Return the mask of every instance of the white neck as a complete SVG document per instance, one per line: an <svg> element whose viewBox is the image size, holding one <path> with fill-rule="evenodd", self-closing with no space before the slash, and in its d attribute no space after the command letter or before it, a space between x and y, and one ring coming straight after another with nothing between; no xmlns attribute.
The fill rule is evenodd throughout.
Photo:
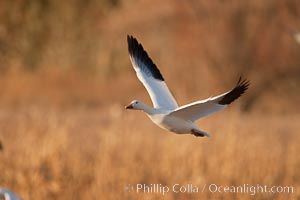
<svg viewBox="0 0 300 200"><path fill-rule="evenodd" d="M150 107L145 104L144 103L141 109L148 114L151 115L155 114L157 110L154 108Z"/></svg>

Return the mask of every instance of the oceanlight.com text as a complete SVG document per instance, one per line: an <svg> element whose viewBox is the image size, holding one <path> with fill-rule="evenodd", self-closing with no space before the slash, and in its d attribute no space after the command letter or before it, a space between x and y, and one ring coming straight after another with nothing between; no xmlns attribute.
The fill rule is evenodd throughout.
<svg viewBox="0 0 300 200"><path fill-rule="evenodd" d="M258 184L255 185L245 184L237 186L225 186L214 184L210 184L207 189L209 192L214 193L246 193L251 195L255 195L258 193L292 193L295 191L294 190L293 186L270 186Z"/></svg>

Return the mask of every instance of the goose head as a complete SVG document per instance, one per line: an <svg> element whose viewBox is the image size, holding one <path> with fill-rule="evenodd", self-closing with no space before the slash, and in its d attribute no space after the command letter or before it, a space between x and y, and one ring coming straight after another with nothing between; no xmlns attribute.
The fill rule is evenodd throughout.
<svg viewBox="0 0 300 200"><path fill-rule="evenodd" d="M142 102L138 100L133 100L130 104L125 107L126 109L139 110L144 110L145 108L145 104Z"/></svg>

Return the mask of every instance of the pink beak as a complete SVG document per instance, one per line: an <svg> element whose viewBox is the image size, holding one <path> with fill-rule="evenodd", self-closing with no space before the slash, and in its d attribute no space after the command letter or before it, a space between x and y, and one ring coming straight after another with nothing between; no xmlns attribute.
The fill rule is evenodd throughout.
<svg viewBox="0 0 300 200"><path fill-rule="evenodd" d="M133 108L132 104L130 104L126 106L125 109L133 109Z"/></svg>

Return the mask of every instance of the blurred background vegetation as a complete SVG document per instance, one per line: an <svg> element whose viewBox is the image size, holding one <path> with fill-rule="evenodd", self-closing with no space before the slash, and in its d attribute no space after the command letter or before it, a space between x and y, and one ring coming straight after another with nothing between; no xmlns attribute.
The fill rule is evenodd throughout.
<svg viewBox="0 0 300 200"><path fill-rule="evenodd" d="M4 145L0 156L0 185L19 193L25 199L76 199L105 197L109 199L137 199L142 197L122 192L125 184L132 183L155 183L172 184L176 182L202 185L206 183L232 184L257 183L272 185L292 185L299 188L299 156L300 46L293 36L300 31L300 0L253 0L249 1L233 0L187 0L183 1L177 0L75 0L71 1L53 0L2 0L0 4L0 144ZM211 118L201 120L201 128L213 134L210 140L197 140L193 137L168 134L156 127L142 113L124 112L124 106L133 99L140 99L151 104L147 93L136 77L128 57L126 35L134 35L143 45L164 76L179 105L222 93L234 86L240 75L252 81L248 92L229 109ZM248 199L252 196L204 193L204 199L234 199ZM183 196L172 194L165 199L199 198L198 194ZM288 196L261 194L261 199L281 199ZM156 200L161 196L153 194ZM215 166L222 166L218 171Z"/></svg>
<svg viewBox="0 0 300 200"><path fill-rule="evenodd" d="M168 82L172 83L172 77L177 77L175 82L184 82L191 91L196 87L205 92L208 85L220 87L225 81L224 89L241 75L249 77L252 81L255 88L248 97L243 109L248 111L258 100L263 101L270 96L279 100L281 106L275 105L267 105L260 109L271 111L280 107L287 107L291 102L299 102L300 58L300 45L293 39L293 33L300 31L300 8L299 1L295 0L237 1L216 1L210 2L193 0L183 1L168 0L163 2L155 1L90 0L86 1L76 0L71 2L54 0L15 0L11 1L2 1L0 7L0 63L1 74L20 70L35 74L39 71L57 71L70 73L70 71L92 75L106 80L110 77L128 76L132 72L127 53L126 34L134 34L143 44L167 78ZM182 74L183 69L190 73Z"/></svg>
<svg viewBox="0 0 300 200"><path fill-rule="evenodd" d="M71 67L78 68L95 68L96 62L96 55L99 55L99 48L101 39L101 30L100 26L101 22L106 16L109 10L113 9L118 5L118 1L109 1L105 0L95 1L91 0L85 1L76 0L71 3L64 1L34 0L24 1L1 1L1 59L2 63L1 68L6 69L12 66L17 65L27 70L32 70L43 67L58 67L67 68Z"/></svg>

